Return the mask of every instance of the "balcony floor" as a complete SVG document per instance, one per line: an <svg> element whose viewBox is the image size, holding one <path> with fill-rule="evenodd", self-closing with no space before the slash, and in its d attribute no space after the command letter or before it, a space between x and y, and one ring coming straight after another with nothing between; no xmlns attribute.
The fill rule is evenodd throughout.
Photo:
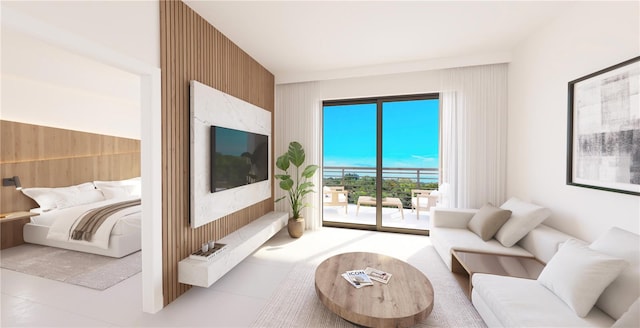
<svg viewBox="0 0 640 328"><path fill-rule="evenodd" d="M375 225L375 207L369 206L361 206L358 215L356 216L357 205L353 204L349 204L346 214L344 206L323 206L323 221L346 223L353 223ZM430 226L430 222L429 211L425 210L421 210L419 219L417 218L416 211L411 212L411 209L403 209L404 217L403 220L398 208L382 207L382 218L384 227L404 228L411 229L428 230Z"/></svg>

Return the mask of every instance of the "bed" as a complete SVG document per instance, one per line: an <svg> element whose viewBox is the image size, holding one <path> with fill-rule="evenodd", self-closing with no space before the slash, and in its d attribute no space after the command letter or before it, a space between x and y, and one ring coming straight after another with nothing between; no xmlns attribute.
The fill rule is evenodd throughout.
<svg viewBox="0 0 640 328"><path fill-rule="evenodd" d="M31 218L31 222L26 224L23 229L24 242L119 258L137 251L141 249L141 206L139 201L140 197L140 178L119 181L97 181L61 188L31 188L23 189L23 193L35 200L39 207L31 210L40 214ZM90 233L90 237L82 238L75 234L91 211L106 214L100 217L101 224Z"/></svg>

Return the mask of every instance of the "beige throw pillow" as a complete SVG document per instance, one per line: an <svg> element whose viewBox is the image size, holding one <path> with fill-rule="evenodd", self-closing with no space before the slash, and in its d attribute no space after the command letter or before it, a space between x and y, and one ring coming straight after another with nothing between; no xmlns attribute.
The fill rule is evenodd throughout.
<svg viewBox="0 0 640 328"><path fill-rule="evenodd" d="M512 213L510 210L506 210L496 207L489 203L481 208L471 219L468 224L468 229L476 234L485 241L492 239L493 237L503 224L508 220Z"/></svg>

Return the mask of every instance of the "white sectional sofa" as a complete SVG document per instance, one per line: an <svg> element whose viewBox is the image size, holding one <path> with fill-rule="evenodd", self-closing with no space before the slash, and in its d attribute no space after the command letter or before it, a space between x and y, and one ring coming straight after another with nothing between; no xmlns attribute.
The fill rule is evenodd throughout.
<svg viewBox="0 0 640 328"><path fill-rule="evenodd" d="M640 327L639 303L640 289L640 236L618 228L611 228L590 245L569 235L538 222L520 239L513 246L505 247L502 242L509 239L508 246L515 238L505 238L504 232L486 241L468 228L469 222L480 210L432 208L430 236L434 247L450 270L452 263L452 250L456 250L533 257L547 264L540 277L536 280L477 273L472 276L472 303L489 327L612 327ZM535 214L548 215L541 207L511 198L504 206L513 210L510 220L514 218L521 220ZM510 226L505 231L517 231L516 235L527 229L520 223L520 229ZM614 262L597 262L607 260Z"/></svg>

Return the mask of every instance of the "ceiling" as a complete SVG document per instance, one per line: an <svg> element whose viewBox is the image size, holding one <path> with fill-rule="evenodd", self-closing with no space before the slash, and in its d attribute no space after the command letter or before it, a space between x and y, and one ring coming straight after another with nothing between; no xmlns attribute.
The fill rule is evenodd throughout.
<svg viewBox="0 0 640 328"><path fill-rule="evenodd" d="M461 66L508 62L513 48L531 34L578 3L549 1L528 2L522 1L406 1L211 1L185 0L184 2L275 75L276 83L286 83L394 73Z"/></svg>

